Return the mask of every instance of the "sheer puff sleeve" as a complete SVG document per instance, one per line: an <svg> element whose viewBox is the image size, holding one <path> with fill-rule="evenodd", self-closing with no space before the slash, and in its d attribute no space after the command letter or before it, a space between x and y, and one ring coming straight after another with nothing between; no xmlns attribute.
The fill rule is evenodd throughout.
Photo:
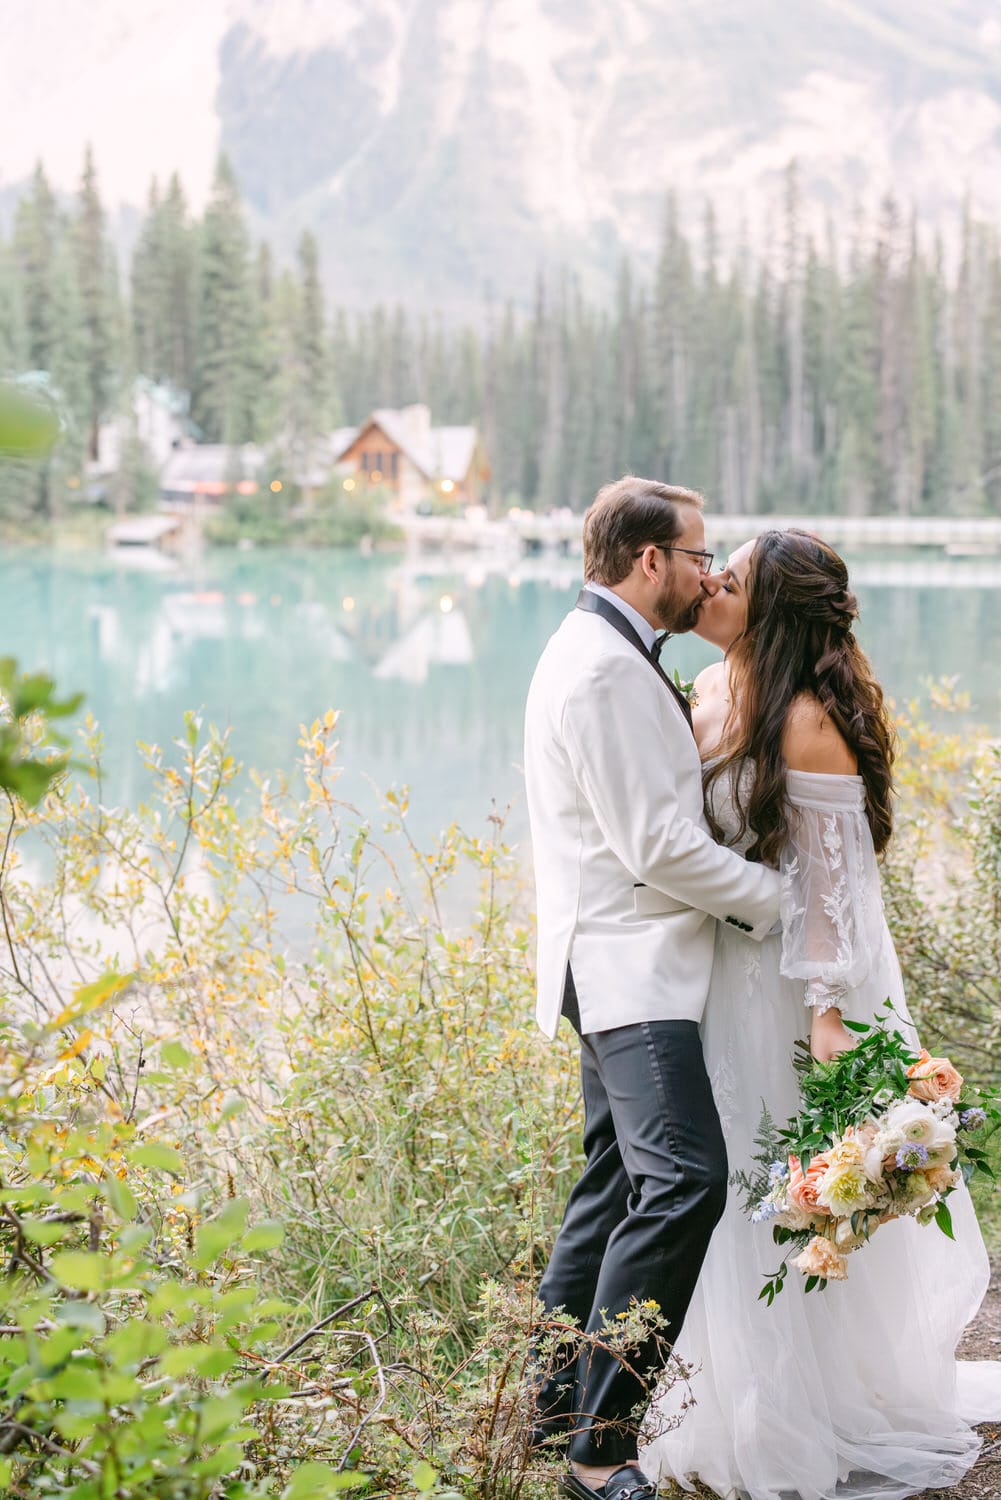
<svg viewBox="0 0 1001 1500"><path fill-rule="evenodd" d="M805 1003L820 1013L836 1005L844 1011L846 995L863 987L878 966L884 925L878 866L864 807L864 787L861 777L789 770L787 774L790 838L780 862L782 939L781 974L805 983Z"/></svg>

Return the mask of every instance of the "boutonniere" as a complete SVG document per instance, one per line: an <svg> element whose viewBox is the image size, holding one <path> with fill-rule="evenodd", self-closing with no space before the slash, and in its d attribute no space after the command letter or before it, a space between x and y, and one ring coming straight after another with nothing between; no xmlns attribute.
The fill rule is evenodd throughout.
<svg viewBox="0 0 1001 1500"><path fill-rule="evenodd" d="M694 680L682 680L676 667L673 674L673 681L676 688L687 701L690 707L695 707L699 701L697 692L695 688Z"/></svg>

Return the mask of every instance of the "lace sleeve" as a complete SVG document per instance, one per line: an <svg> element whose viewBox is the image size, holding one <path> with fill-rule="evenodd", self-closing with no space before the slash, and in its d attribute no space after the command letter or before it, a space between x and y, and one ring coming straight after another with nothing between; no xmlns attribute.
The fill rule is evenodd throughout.
<svg viewBox="0 0 1001 1500"><path fill-rule="evenodd" d="M836 1005L842 1008L846 992L861 985L875 967L883 916L878 870L865 810L861 778L789 771L787 780L791 837L780 862L782 939L781 973L805 982L805 1003L820 1013Z"/></svg>

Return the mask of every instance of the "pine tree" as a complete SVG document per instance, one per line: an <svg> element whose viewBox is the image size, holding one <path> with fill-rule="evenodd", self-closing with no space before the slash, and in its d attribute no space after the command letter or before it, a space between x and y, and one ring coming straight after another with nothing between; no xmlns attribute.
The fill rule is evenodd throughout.
<svg viewBox="0 0 1001 1500"><path fill-rule="evenodd" d="M670 478L684 473L688 457L688 390L694 297L692 260L688 244L679 228L677 206L673 195L669 195L665 208L665 217L656 275L653 312L655 336L651 375L659 438L655 472Z"/></svg>
<svg viewBox="0 0 1001 1500"><path fill-rule="evenodd" d="M86 372L86 391L84 417L90 459L97 458L99 426L114 400L116 380L122 361L121 331L116 268L106 229L104 212L100 201L92 150L87 146L73 239L81 311Z"/></svg>
<svg viewBox="0 0 1001 1500"><path fill-rule="evenodd" d="M794 159L787 167L785 185L785 236L781 315L784 336L783 343L787 408L786 437L790 486L798 498L806 454L804 419L805 396L804 381L802 254L801 208L797 166Z"/></svg>
<svg viewBox="0 0 1001 1500"><path fill-rule="evenodd" d="M298 302L298 320L295 326L297 377L300 387L298 403L298 427L292 438L293 451L307 487L317 463L317 442L328 429L328 397L326 325L323 295L320 280L318 249L314 236L306 231L301 238L298 251L299 277Z"/></svg>
<svg viewBox="0 0 1001 1500"><path fill-rule="evenodd" d="M328 347L328 366L333 394L331 404L331 422L334 427L350 424L355 420L352 413L350 390L344 383L345 374L352 370L350 331L346 314L342 307L335 311L332 321Z"/></svg>
<svg viewBox="0 0 1001 1500"><path fill-rule="evenodd" d="M178 391L191 392L194 380L195 336L194 331L195 303L195 236L180 179L175 172L171 178L161 208L160 246L163 270L163 316L167 327L161 337L163 377Z"/></svg>
<svg viewBox="0 0 1001 1500"><path fill-rule="evenodd" d="M990 513L1001 516L1001 247L995 234L985 272L986 292L983 305L984 322L981 407L984 414L983 452L985 465L982 475L982 483Z"/></svg>
<svg viewBox="0 0 1001 1500"><path fill-rule="evenodd" d="M14 374L28 368L28 332L25 317L22 279L19 274L12 247L0 240L0 374Z"/></svg>
<svg viewBox="0 0 1001 1500"><path fill-rule="evenodd" d="M980 509L984 498L981 477L985 470L983 445L984 416L981 406L982 389L981 372L983 361L983 327L980 309L985 297L985 271L984 234L981 226L974 220L971 207L968 201L963 214L960 263L955 300L955 358L957 413L959 428L959 442L956 454L957 468L954 479L974 509Z"/></svg>
<svg viewBox="0 0 1001 1500"><path fill-rule="evenodd" d="M559 298L540 326L538 336L542 342L539 351L539 382L542 395L542 417L539 434L538 480L536 500L539 509L546 510L563 503L565 497L564 484L564 427L566 411L567 371L565 286L561 286Z"/></svg>
<svg viewBox="0 0 1001 1500"><path fill-rule="evenodd" d="M219 161L211 197L202 222L197 261L196 350L191 412L208 440L237 446L254 438L259 349L255 302L251 277L249 240L235 177L225 155Z"/></svg>
<svg viewBox="0 0 1001 1500"><path fill-rule="evenodd" d="M272 252L268 243L262 243L257 250L254 268L255 305L257 314L257 368L259 385L256 406L256 439L272 448L274 457L285 461L288 393L289 342L294 336L294 326L287 321L285 302L275 278ZM296 306L295 321L297 325L299 311Z"/></svg>
<svg viewBox="0 0 1001 1500"><path fill-rule="evenodd" d="M30 191L19 199L15 214L13 244L14 259L19 274L26 340L27 363L31 368L48 371L51 367L54 348L59 335L54 316L53 297L53 264L62 229L55 200L40 162L34 171Z"/></svg>
<svg viewBox="0 0 1001 1500"><path fill-rule="evenodd" d="M803 283L803 367L806 437L811 477L810 496L813 508L822 511L833 508L838 432L837 394L842 334L841 289L832 227L829 223L827 237L827 258L822 258L812 238L808 240Z"/></svg>
<svg viewBox="0 0 1001 1500"><path fill-rule="evenodd" d="M959 440L953 324L954 310L946 279L944 246L939 238L936 243L928 290L933 344L933 406L931 440L925 483L929 509L932 513L945 511L956 490L956 452Z"/></svg>
<svg viewBox="0 0 1001 1500"><path fill-rule="evenodd" d="M843 347L839 375L838 404L842 413L835 490L837 509L857 516L870 513L879 482L878 434L874 416L878 409L879 389L879 321L873 261L864 254L864 225L859 217L856 223L848 280L843 301Z"/></svg>
<svg viewBox="0 0 1001 1500"><path fill-rule="evenodd" d="M162 214L158 183L154 177L150 187L146 214L139 229L130 267L130 306L133 354L137 370L155 381L162 379L165 373L166 360L163 346L166 319L165 296L165 259L162 244Z"/></svg>
<svg viewBox="0 0 1001 1500"><path fill-rule="evenodd" d="M78 280L77 257L68 232L62 236L53 261L51 284L51 301L53 321L59 337L52 351L50 373L52 385L66 418L61 439L46 466L44 482L44 505L49 518L56 518L62 512L68 489L78 492L84 481L86 462L93 454L92 366L85 307Z"/></svg>

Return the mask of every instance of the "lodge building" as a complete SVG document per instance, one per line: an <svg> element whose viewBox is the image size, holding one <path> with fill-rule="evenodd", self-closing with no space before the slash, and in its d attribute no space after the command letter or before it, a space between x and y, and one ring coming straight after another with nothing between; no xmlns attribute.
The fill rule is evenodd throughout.
<svg viewBox="0 0 1001 1500"><path fill-rule="evenodd" d="M250 443L236 447L180 440L166 455L160 470L160 500L169 506L221 505L229 493L255 494L268 488L279 493L288 481L315 495L331 484L340 483L348 494L361 487L378 488L389 497L392 510L400 516L430 509L460 511L467 505L480 503L490 474L475 426L432 426L427 406L415 405L398 410L382 408L373 411L359 427L343 428L315 441L307 459L278 467L270 466L266 451Z"/></svg>
<svg viewBox="0 0 1001 1500"><path fill-rule="evenodd" d="M462 507L480 502L490 474L475 426L431 426L429 409L423 405L412 405L399 410L383 408L374 410L359 427L341 429L333 434L331 458L335 472L347 480L383 488L392 494L400 513L412 513L426 505Z"/></svg>

